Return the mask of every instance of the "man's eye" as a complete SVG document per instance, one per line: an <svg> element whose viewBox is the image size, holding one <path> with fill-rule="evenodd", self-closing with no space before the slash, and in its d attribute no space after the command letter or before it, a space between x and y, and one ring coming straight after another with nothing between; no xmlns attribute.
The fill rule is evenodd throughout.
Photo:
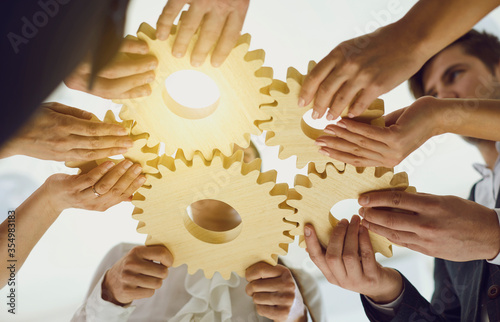
<svg viewBox="0 0 500 322"><path fill-rule="evenodd" d="M459 69L461 70L456 70L452 71L449 75L449 81L452 82L462 73L465 71L463 70Z"/></svg>

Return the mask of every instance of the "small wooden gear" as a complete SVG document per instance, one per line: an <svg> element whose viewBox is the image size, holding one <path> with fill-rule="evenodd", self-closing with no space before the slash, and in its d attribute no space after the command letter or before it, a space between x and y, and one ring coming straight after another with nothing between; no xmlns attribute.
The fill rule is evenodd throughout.
<svg viewBox="0 0 500 322"><path fill-rule="evenodd" d="M297 157L297 167L302 168L309 162L314 162L319 171L324 171L326 163L332 163L339 171L343 171L345 163L333 159L327 156L318 153L319 148L313 143L319 136L328 135L322 130L316 129L310 126L304 121L303 116L306 112L312 108L312 103L305 107L299 107L298 102L300 90L305 76L290 66L287 73L287 83L280 81L274 80L270 88L270 94L278 102L275 104L262 106L262 110L271 115L273 120L261 124L260 129L268 131L266 137L266 144L271 146L280 145L279 158L284 159L296 155ZM362 122L374 125L384 126L384 121L382 117L384 110L383 100L377 99L370 106L363 114L353 119ZM309 70L316 64L310 61ZM347 112L347 108L341 115L346 116Z"/></svg>
<svg viewBox="0 0 500 322"><path fill-rule="evenodd" d="M288 188L287 184L275 184L276 171L260 172L260 158L250 163L242 163L243 152L240 150L228 158L217 152L211 161L207 161L198 152L190 162L181 154L174 159L164 155L159 162L159 174L148 176L148 186L143 186L135 195L132 203L136 206L133 217L139 221L138 232L148 234L146 245L162 244L169 249L174 259L173 267L187 263L189 273L193 274L201 268L207 278L211 278L215 272L219 272L227 280L233 271L243 277L247 267L261 260L273 265L277 264L277 256L286 254L288 245L294 240L287 232L296 227L296 224L285 221L285 217L293 214L293 210L284 203L287 197ZM241 222L236 228L222 232L211 231L198 226L188 215L186 208L195 202L207 199L221 201L233 207L241 217Z"/></svg>
<svg viewBox="0 0 500 322"><path fill-rule="evenodd" d="M385 190L414 191L414 187L409 187L407 175L403 172L395 174L388 168L357 168L347 164L344 171L340 171L330 163L326 164L326 168L322 173L317 170L314 163L310 163L308 169L308 176L297 175L295 179L295 193L286 203L297 209L297 213L285 219L299 223L298 227L289 232L294 236L299 236L300 246L305 247L303 231L305 223L311 223L315 228L319 239L323 247L327 245L333 228L339 222L330 211L333 206L342 200L351 199L358 199L361 194L368 192ZM370 238L375 252L379 252L387 257L393 256L391 242L384 237L370 232Z"/></svg>
<svg viewBox="0 0 500 322"><path fill-rule="evenodd" d="M155 29L144 22L139 28L138 37L149 45L150 53L157 57L159 62L154 83L152 85L152 94L147 97L114 101L124 105L120 117L124 120L133 120L137 122L132 131L133 135L146 132L150 134L148 145L153 146L161 142L165 143L165 154L172 155L180 148L188 160L193 158L195 151L200 151L207 161L211 159L216 149L227 155L231 155L234 143L244 148L249 146L250 134L258 135L262 133L257 124L271 118L259 108L263 104L270 103L274 100L264 90L272 83L272 68L262 67L265 54L263 50L248 51L251 36L247 34L241 36L236 46L221 66L216 68L207 61L199 67L190 66L190 57L198 35L193 37L184 58L176 58L171 53L178 26L173 26L171 36L165 41L155 40ZM219 88L221 98L213 104L204 108L196 109L183 106L173 99L165 86L165 80L176 71L196 70L209 76Z"/></svg>

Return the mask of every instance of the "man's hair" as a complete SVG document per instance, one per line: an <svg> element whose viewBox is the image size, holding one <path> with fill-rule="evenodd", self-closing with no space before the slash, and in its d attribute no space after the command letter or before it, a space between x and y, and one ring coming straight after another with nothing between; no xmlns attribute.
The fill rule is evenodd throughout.
<svg viewBox="0 0 500 322"><path fill-rule="evenodd" d="M482 61L487 68L494 74L496 65L497 65L500 59L500 40L495 36L484 31L480 32L472 29L441 51L428 60L417 73L410 78L408 82L411 92L416 99L424 95L423 73L435 57L444 50L452 46L459 44L465 53L475 57Z"/></svg>

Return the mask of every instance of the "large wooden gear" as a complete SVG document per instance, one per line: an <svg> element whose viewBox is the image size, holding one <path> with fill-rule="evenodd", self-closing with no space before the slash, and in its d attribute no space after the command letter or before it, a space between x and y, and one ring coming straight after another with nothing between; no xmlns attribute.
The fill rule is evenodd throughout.
<svg viewBox="0 0 500 322"><path fill-rule="evenodd" d="M176 58L171 53L177 30L174 25L170 36L166 41L155 40L155 30L144 22L140 27L137 36L149 45L150 53L158 58L159 63L156 73L155 81L152 85L152 94L146 97L114 101L124 105L120 117L124 120L135 120L136 124L132 130L133 135L146 132L150 134L148 145L153 146L161 142L165 143L165 154L172 155L180 148L188 160L193 158L195 151L201 151L206 160L210 160L215 150L219 150L225 155L231 155L234 143L244 148L248 147L251 134L259 135L263 132L256 125L271 118L259 108L263 104L270 103L274 100L264 90L272 83L272 68L262 67L265 54L263 50L248 51L251 36L247 34L241 36L236 46L221 66L217 68L206 62L198 68L190 65L190 56L198 36L193 37L184 58ZM209 76L218 86L220 93L219 100L206 108L194 109L180 105L170 95L165 86L165 80L173 73L185 70L196 70Z"/></svg>
<svg viewBox="0 0 500 322"><path fill-rule="evenodd" d="M298 227L289 232L294 236L299 236L299 245L305 248L304 235L304 224L309 223L314 226L321 244L327 246L332 231L339 221L330 211L333 206L342 200L351 199L358 199L360 195L367 192L385 190L414 191L414 187L409 187L407 175L403 172L395 174L388 168L357 168L347 164L342 172L337 169L330 163L326 164L326 169L322 172L318 171L313 163L309 163L308 176L296 175L294 189L296 193L286 202L292 207L296 208L298 212L285 218L291 221L298 222ZM391 242L382 236L369 232L371 241L375 252L379 252L387 257L393 256Z"/></svg>
<svg viewBox="0 0 500 322"><path fill-rule="evenodd" d="M133 217L139 221L138 232L148 234L146 245L161 244L167 246L174 258L173 267L187 264L189 274L194 274L197 270L202 269L206 277L210 279L217 270L226 280L233 271L243 277L247 268L256 262L263 261L273 265L277 264L277 255L286 255L288 244L294 240L286 233L294 228L296 224L287 222L284 218L292 214L293 210L283 203L287 197L288 185L275 183L276 171L260 172L260 158L251 163L242 163L243 151L238 151L230 157L226 157L217 152L211 161L207 161L198 152L190 162L181 154L174 159L164 155L159 162L159 175L148 175L148 186L144 186L136 193L132 202L136 206ZM186 210L188 206L197 201L207 199L221 201L233 207L239 214L242 222L236 228L223 232L217 232L205 229L195 223L190 219Z"/></svg>
<svg viewBox="0 0 500 322"><path fill-rule="evenodd" d="M262 110L273 117L271 121L263 123L259 126L263 130L267 130L266 140L266 144L271 146L280 145L279 158L284 159L297 155L297 167L302 168L309 162L314 162L319 171L324 171L326 163L332 163L338 170L343 171L345 163L333 159L327 156L318 153L318 147L313 143L317 138L324 135L329 135L320 130L314 128L310 126L304 121L303 116L306 112L312 108L312 101L308 106L302 107L298 107L299 94L305 76L293 68L289 68L287 74L287 83L280 81L274 80L270 88L270 94L278 102L274 104L262 106ZM374 125L383 126L384 122L382 116L384 112L384 105L382 100L376 99L365 112L354 120ZM309 62L309 71L315 66L314 62ZM348 108L341 115L346 116Z"/></svg>

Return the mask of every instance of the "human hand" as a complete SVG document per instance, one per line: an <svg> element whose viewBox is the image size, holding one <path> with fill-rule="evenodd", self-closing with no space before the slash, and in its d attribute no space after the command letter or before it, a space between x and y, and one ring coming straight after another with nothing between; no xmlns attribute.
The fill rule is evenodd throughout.
<svg viewBox="0 0 500 322"><path fill-rule="evenodd" d="M122 306L129 304L134 300L153 296L154 292L162 286L163 281L168 275L168 268L173 264L173 256L165 246L137 246L121 259L112 266L106 273L102 283L102 298L107 301Z"/></svg>
<svg viewBox="0 0 500 322"><path fill-rule="evenodd" d="M323 249L320 244L314 228L308 223L303 230L309 256L330 283L355 292L366 295L376 302L381 304L393 302L401 293L403 289L403 283L401 275L393 269L382 267L376 260L367 229L360 225L360 220L359 216L353 216L350 223L346 219L342 219L333 229L327 249Z"/></svg>
<svg viewBox="0 0 500 322"><path fill-rule="evenodd" d="M325 135L318 138L315 143L321 147L320 151L337 160L361 167L381 166L386 167L394 167L434 135L438 135L445 132L440 124L438 100L432 97L422 97L409 106L389 114L385 116L385 127L371 125L347 119L340 120L336 125L328 125L323 132L334 136Z"/></svg>
<svg viewBox="0 0 500 322"><path fill-rule="evenodd" d="M145 183L146 179L141 173L142 169L138 164L134 164L129 160L124 160L116 165L111 161L107 161L85 174L74 175L60 174L53 175L47 179L44 188L51 199L48 205L58 213L67 208L78 208L90 210L103 211L123 201L131 201L133 193Z"/></svg>
<svg viewBox="0 0 500 322"><path fill-rule="evenodd" d="M453 196L438 196L427 194L390 191L367 193L359 197L359 203L362 207L359 211L360 215L364 218L362 224L371 231L387 238L392 242L430 256L455 261L466 261L495 258L500 250L500 229L497 215L495 211L474 202Z"/></svg>
<svg viewBox="0 0 500 322"><path fill-rule="evenodd" d="M220 66L230 53L239 38L249 4L249 0L169 0L158 20L157 25L157 38L161 40L166 40L170 33L171 28L175 19L185 4L191 5L182 18L176 39L172 50L172 54L177 57L184 57L192 37L199 28L201 28L199 36L192 53L191 60L191 64L196 67L201 65L204 61L211 49L215 46L211 58L211 62L214 67Z"/></svg>
<svg viewBox="0 0 500 322"><path fill-rule="evenodd" d="M350 117L359 116L378 96L391 90L417 72L426 60L402 29L394 25L389 25L379 29L372 33L348 40L338 45L323 59L319 62L305 78L299 97L299 107L307 106L314 100L312 117L316 119L322 117L328 108L327 120L334 120L341 114L346 107L350 106L348 116Z"/></svg>
<svg viewBox="0 0 500 322"><path fill-rule="evenodd" d="M246 269L246 279L249 282L246 287L246 293L251 296L256 307L257 313L262 316L277 321L306 321L306 310L301 293L297 286L289 269L282 265L273 266L263 262L259 262Z"/></svg>
<svg viewBox="0 0 500 322"><path fill-rule="evenodd" d="M2 150L2 156L5 157L20 154L46 160L65 161L88 161L124 153L133 145L133 141L128 135L127 130L121 126L100 122L90 121L93 115L88 112L57 103L44 103L41 107L39 113L25 125L17 135L10 140Z"/></svg>
<svg viewBox="0 0 500 322"><path fill-rule="evenodd" d="M73 73L64 80L67 87L95 95L107 99L127 99L147 96L151 94L151 88L149 84L153 82L155 78L154 70L158 67L158 62L157 58L151 55L147 55L149 51L147 43L141 40L133 39L133 37L127 37L123 41L120 51L111 62L98 73L94 81L92 89L89 89L89 83L92 65L88 60L80 64Z"/></svg>

